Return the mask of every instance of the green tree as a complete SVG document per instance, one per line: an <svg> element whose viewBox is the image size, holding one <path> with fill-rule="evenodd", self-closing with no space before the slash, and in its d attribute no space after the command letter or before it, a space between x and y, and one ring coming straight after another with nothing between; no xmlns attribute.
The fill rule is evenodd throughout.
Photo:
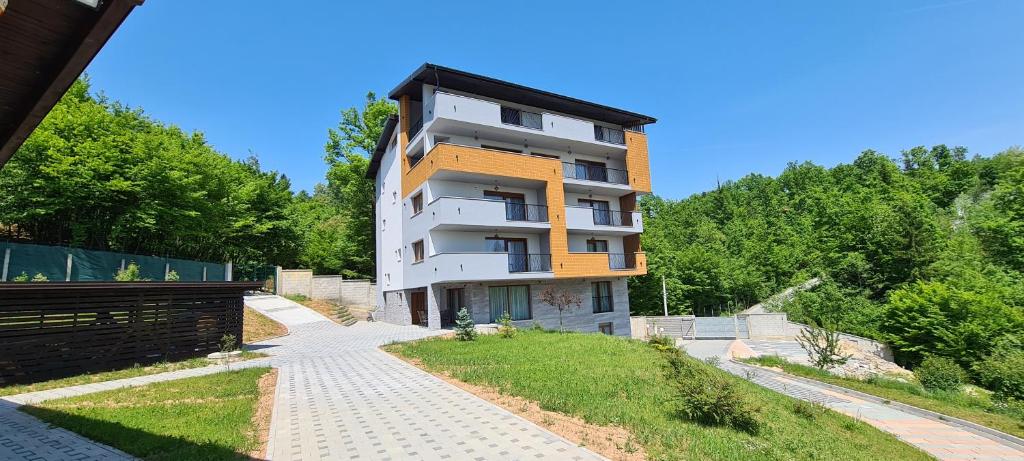
<svg viewBox="0 0 1024 461"><path fill-rule="evenodd" d="M351 108L342 111L338 129L329 129L325 158L329 167L327 175L327 189L342 214L345 224L341 256L342 265L349 276L374 277L376 256L374 240L375 224L375 185L373 180L366 178L369 161L388 117L397 113L397 106L385 99L379 99L371 91L367 96L363 109Z"/></svg>

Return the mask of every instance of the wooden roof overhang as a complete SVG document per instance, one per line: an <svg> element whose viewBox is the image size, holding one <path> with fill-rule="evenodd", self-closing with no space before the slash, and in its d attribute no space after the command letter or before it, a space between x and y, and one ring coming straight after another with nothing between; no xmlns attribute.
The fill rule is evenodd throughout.
<svg viewBox="0 0 1024 461"><path fill-rule="evenodd" d="M134 8L145 0L6 0L6 7L0 16L0 169L4 165L69 88Z"/></svg>

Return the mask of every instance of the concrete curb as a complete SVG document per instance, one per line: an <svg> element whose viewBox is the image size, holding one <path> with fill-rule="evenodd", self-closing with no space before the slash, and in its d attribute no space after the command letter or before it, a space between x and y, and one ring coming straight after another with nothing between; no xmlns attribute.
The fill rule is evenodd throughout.
<svg viewBox="0 0 1024 461"><path fill-rule="evenodd" d="M911 414L936 421L958 425L968 431L990 439L994 439L1007 444L1016 450L1024 452L1024 439L969 421L898 402L847 388L819 381L769 369L765 367L749 364L730 359L734 363L743 366L750 366L766 373L805 383L824 387L830 390L852 396L875 403L892 407Z"/></svg>

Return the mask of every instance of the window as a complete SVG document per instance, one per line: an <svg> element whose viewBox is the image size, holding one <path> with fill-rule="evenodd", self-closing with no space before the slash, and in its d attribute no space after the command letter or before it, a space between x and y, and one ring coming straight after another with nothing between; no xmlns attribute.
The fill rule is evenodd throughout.
<svg viewBox="0 0 1024 461"><path fill-rule="evenodd" d="M598 324L599 332L608 335L614 335L614 330L612 322L604 322Z"/></svg>
<svg viewBox="0 0 1024 461"><path fill-rule="evenodd" d="M608 240L601 240L591 239L587 241L587 252L597 252L608 253Z"/></svg>
<svg viewBox="0 0 1024 461"><path fill-rule="evenodd" d="M610 282L606 281L602 282L592 282L593 313L598 313L613 312L613 303Z"/></svg>
<svg viewBox="0 0 1024 461"><path fill-rule="evenodd" d="M422 191L413 196L411 200L412 204L412 211L413 215L419 214L423 208L423 202Z"/></svg>
<svg viewBox="0 0 1024 461"><path fill-rule="evenodd" d="M512 320L527 320L532 318L530 302L529 286L525 285L517 286L497 286L488 288L490 308L490 322L497 322L505 313L509 314Z"/></svg>
<svg viewBox="0 0 1024 461"><path fill-rule="evenodd" d="M414 259L414 263L422 262L424 258L424 246L423 239L412 243L412 247Z"/></svg>
<svg viewBox="0 0 1024 461"><path fill-rule="evenodd" d="M611 216L610 205L608 201L588 199L578 199L579 206L588 207L593 210L593 220L594 224L603 225L611 225Z"/></svg>

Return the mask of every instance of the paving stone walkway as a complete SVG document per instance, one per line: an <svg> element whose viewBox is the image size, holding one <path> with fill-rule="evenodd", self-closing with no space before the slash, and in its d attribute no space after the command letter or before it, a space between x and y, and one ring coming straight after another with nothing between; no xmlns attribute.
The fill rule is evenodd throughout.
<svg viewBox="0 0 1024 461"><path fill-rule="evenodd" d="M416 339L442 333L417 327L361 322L346 328L329 321L313 321L306 308L279 297L247 298L247 305L289 326L290 335L252 345L255 349L272 355L279 371L268 456L272 460L350 459L397 460L402 459L459 460L526 459L602 459L597 455L486 401L472 395L381 351L378 346L392 342Z"/></svg>
<svg viewBox="0 0 1024 461"><path fill-rule="evenodd" d="M940 460L983 460L987 461L1024 460L1024 452L1021 448L987 436L951 422L938 421L907 412L895 407L845 394L815 383L791 378L787 375L731 361L725 357L730 341L694 341L683 345L689 354L702 359L712 356L720 356L720 367L726 371L783 394L806 401L817 402L831 409L863 421L891 434L903 441L912 444Z"/></svg>

